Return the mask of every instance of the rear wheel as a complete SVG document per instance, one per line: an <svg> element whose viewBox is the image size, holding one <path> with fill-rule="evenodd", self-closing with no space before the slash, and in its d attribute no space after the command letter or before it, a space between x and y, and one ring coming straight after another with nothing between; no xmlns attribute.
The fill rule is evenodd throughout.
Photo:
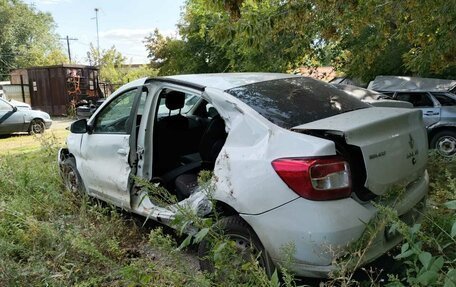
<svg viewBox="0 0 456 287"><path fill-rule="evenodd" d="M239 250L236 257L231 262L234 266L232 267L240 267L244 263L255 258L258 260L259 265L263 268L268 277L271 277L275 269L273 264L269 256L255 233L246 222L242 220L239 216L231 216L223 218L216 224L215 228L218 228L228 239L233 241L237 250ZM203 271L214 272L215 268L213 261L211 259L213 246L211 242L207 240L203 240L200 244L198 249L198 253L200 260L200 267Z"/></svg>
<svg viewBox="0 0 456 287"><path fill-rule="evenodd" d="M430 144L431 148L436 149L439 154L445 157L452 157L456 155L456 132L451 130L445 130L437 133L432 139Z"/></svg>
<svg viewBox="0 0 456 287"><path fill-rule="evenodd" d="M40 134L44 133L45 129L45 125L43 121L39 119L34 119L30 124L29 130L29 134L33 135L34 134Z"/></svg>
<svg viewBox="0 0 456 287"><path fill-rule="evenodd" d="M78 171L77 171L75 159L71 157L69 157L64 160L60 167L61 173L65 186L67 190L73 193L79 194L83 194L84 190L81 177L80 176Z"/></svg>

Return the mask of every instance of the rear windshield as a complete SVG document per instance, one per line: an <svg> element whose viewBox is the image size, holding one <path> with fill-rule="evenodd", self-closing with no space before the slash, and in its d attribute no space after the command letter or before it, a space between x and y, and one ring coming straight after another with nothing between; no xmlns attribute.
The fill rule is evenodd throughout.
<svg viewBox="0 0 456 287"><path fill-rule="evenodd" d="M341 91L329 84L309 78L301 77L297 77L261 82L247 85L230 89L226 91L251 107L264 117L273 123L281 127L289 129L299 125L333 116L339 114L371 106Z"/></svg>

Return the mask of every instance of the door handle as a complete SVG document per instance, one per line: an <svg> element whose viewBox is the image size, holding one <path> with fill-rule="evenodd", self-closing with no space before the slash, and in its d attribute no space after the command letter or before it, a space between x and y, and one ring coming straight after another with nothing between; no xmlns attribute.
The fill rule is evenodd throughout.
<svg viewBox="0 0 456 287"><path fill-rule="evenodd" d="M118 149L117 152L119 155L126 156L127 155L127 151L124 149Z"/></svg>
<svg viewBox="0 0 456 287"><path fill-rule="evenodd" d="M426 116L439 115L439 112L427 111L425 113Z"/></svg>

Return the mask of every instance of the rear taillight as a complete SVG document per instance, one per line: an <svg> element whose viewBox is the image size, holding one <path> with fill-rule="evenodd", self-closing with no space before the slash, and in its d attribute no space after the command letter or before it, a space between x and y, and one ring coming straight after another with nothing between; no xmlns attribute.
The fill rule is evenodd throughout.
<svg viewBox="0 0 456 287"><path fill-rule="evenodd" d="M307 199L314 200L331 200L343 198L350 196L351 192L351 178L348 163L341 157L335 155L330 157L308 158L285 158L274 160L272 163L273 168L285 183L295 192L299 195Z"/></svg>

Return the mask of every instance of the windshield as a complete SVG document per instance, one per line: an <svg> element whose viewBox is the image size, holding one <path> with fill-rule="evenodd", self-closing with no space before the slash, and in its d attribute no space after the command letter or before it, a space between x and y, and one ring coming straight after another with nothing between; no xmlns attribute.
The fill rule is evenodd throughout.
<svg viewBox="0 0 456 287"><path fill-rule="evenodd" d="M251 107L264 117L273 123L281 127L289 129L296 126L354 110L371 107L369 105L339 90L331 85L311 78L300 77L299 77L260 82L230 89L226 91Z"/></svg>

